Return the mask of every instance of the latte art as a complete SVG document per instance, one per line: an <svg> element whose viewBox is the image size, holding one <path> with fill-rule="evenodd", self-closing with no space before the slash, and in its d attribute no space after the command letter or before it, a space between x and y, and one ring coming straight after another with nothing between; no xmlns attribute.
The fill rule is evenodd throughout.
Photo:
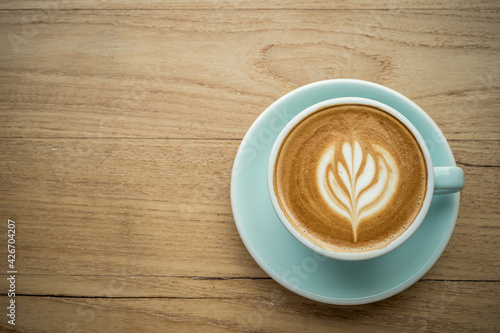
<svg viewBox="0 0 500 333"><path fill-rule="evenodd" d="M358 141L354 141L353 147L346 141L341 148L341 154L335 155L335 146L333 145L321 157L317 173L317 185L322 197L333 210L349 219L352 225L355 243L357 239L357 227L360 221L370 217L386 207L396 191L398 178L398 168L394 159L388 151L377 145L373 145L372 149L377 153L374 158L370 153L364 153ZM337 161L336 155L340 157Z"/></svg>
<svg viewBox="0 0 500 333"><path fill-rule="evenodd" d="M305 117L290 130L283 140L277 153L273 173L273 189L282 212L293 227L303 236L320 247L340 252L363 252L385 247L405 232L411 225L420 211L427 189L427 169L423 152L411 131L395 117L382 110L372 106L353 104L343 104L325 107Z"/></svg>

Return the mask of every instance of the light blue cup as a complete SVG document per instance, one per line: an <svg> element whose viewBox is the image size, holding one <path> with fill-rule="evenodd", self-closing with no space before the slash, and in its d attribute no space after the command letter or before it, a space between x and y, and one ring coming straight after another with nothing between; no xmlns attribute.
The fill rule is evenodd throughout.
<svg viewBox="0 0 500 333"><path fill-rule="evenodd" d="M464 174L461 168L454 166L448 166L434 167L431 155L423 137L412 123L398 111L387 105L374 100L358 97L343 97L323 101L308 107L293 118L283 129L278 136L271 151L268 166L268 189L272 205L281 222L290 233L299 241L310 249L327 257L340 260L363 260L375 258L396 249L413 235L427 215L433 195L453 193L462 190L464 186ZM428 171L426 194L419 213L411 225L396 239L384 247L362 252L340 252L318 246L296 229L283 212L276 196L273 184L274 170L277 155L284 139L293 127L306 117L325 107L344 104L352 104L374 106L394 116L410 130L416 139L423 153Z"/></svg>
<svg viewBox="0 0 500 333"><path fill-rule="evenodd" d="M294 90L275 101L256 119L246 134L236 154L231 177L231 203L234 220L239 234L248 252L260 267L279 284L293 292L319 302L348 305L372 303L390 297L409 287L425 275L439 259L451 238L457 219L460 203L460 192L443 195L433 195L430 207L424 220L412 236L396 249L373 259L352 261L332 259L321 255L299 242L283 225L274 210L268 191L268 166L272 148L281 131L295 116L312 105L329 99L345 97L359 97L378 101L396 110L411 122L422 136L431 155L433 167L447 167L456 165L455 159L446 139L434 121L415 103L403 95L387 87L367 81L348 79L335 79L312 83ZM277 287L276 291L281 300L289 296ZM435 178L435 183L440 184L440 175Z"/></svg>

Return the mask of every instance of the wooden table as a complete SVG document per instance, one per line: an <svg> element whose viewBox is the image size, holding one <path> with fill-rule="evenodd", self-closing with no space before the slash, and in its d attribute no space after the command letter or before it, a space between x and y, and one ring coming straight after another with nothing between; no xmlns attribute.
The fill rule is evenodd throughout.
<svg viewBox="0 0 500 333"><path fill-rule="evenodd" d="M165 1L98 0L0 1L0 242L2 251L1 276L1 326L4 331L35 332L344 332L404 332L409 331L500 332L500 173L500 3L496 1L375 1L365 0L329 2L288 0L277 3L259 0ZM310 301L281 287L261 270L246 250L236 230L231 211L229 186L232 163L243 136L256 117L277 98L299 86L322 79L347 77L369 80L386 85L408 96L426 110L443 131L467 177L457 225L449 245L437 264L416 284L394 297L372 304L357 306L333 306ZM16 221L16 326L7 324L7 219Z"/></svg>

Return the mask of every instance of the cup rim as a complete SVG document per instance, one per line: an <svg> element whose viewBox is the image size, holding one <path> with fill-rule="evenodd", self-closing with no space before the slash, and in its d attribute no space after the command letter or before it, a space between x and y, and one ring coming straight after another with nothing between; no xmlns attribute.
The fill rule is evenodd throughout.
<svg viewBox="0 0 500 333"><path fill-rule="evenodd" d="M402 114L393 108L385 104L375 100L359 97L340 97L323 101L306 108L289 121L279 134L273 145L268 164L268 190L273 208L284 227L300 242L307 247L316 252L327 257L340 260L353 261L372 259L387 253L395 249L409 239L422 223L429 209L432 199L434 187L434 179L433 164L431 155L423 137L412 123ZM275 193L273 181L274 175L274 168L277 154L285 137L293 127L305 117L327 106L338 105L341 104L353 104L374 106L394 116L408 128L417 140L425 159L427 170L427 188L424 200L419 213L411 225L397 238L384 247L363 252L342 252L324 248L312 242L295 229L282 211Z"/></svg>

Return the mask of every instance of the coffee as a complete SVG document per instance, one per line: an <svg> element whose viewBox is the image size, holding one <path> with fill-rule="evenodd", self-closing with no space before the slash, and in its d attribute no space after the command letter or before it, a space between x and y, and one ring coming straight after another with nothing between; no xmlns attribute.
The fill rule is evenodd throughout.
<svg viewBox="0 0 500 333"><path fill-rule="evenodd" d="M305 117L290 130L284 139L277 154L273 172L273 188L282 211L297 231L320 247L339 252L363 252L385 247L400 236L413 222L420 211L427 188L427 169L424 155L416 139L410 130L394 116L373 106L353 104L344 104L325 107Z"/></svg>

